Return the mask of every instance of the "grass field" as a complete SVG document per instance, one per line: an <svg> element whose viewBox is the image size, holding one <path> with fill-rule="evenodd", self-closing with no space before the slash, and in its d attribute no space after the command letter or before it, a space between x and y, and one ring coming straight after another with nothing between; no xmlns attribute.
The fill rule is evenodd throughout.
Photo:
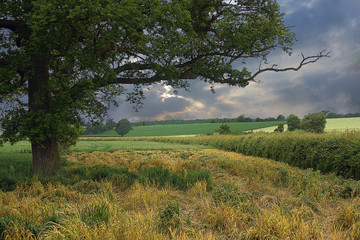
<svg viewBox="0 0 360 240"><path fill-rule="evenodd" d="M342 179L332 175L325 175L309 170L300 170L275 161L212 149L201 149L203 147L163 143L158 144L147 141L81 141L73 148L63 153L64 169L54 178L30 177L30 144L23 141L13 146L6 145L1 149L0 166L4 174L0 176L1 189L0 194L0 239L254 239L360 239L359 193L360 189L360 182ZM5 190L4 183L14 184ZM23 180L19 181L19 175L24 176Z"/></svg>
<svg viewBox="0 0 360 240"><path fill-rule="evenodd" d="M336 131L340 132L345 131L360 130L360 117L355 117L357 118L337 118L327 119L326 127L325 128L325 132L331 132ZM254 130L254 132L272 132L275 130L277 126L269 126L271 127L262 128ZM285 123L284 129L285 131L287 130L287 126Z"/></svg>
<svg viewBox="0 0 360 240"><path fill-rule="evenodd" d="M26 178L30 176L31 168L31 147L29 141L21 141L12 146L8 143L5 143L3 147L0 147L0 188L12 188L17 181L23 182ZM138 150L158 150L201 149L205 148L204 146L196 145L187 145L168 143L163 143L144 141L78 141L76 145L71 147L63 152L63 154L68 154L72 152L86 152L90 153L95 151L112 152L120 150L127 150L131 151ZM8 175L8 179L4 180Z"/></svg>
<svg viewBox="0 0 360 240"><path fill-rule="evenodd" d="M360 117L356 117L358 118L351 118L327 119L326 129L324 129L328 132L335 131L343 131L350 130L348 131L355 130L360 130Z"/></svg>
<svg viewBox="0 0 360 240"><path fill-rule="evenodd" d="M217 128L218 130L221 124L217 123L198 123L194 124L182 124L160 125L136 126L126 135L127 137L148 136L162 136L185 135L199 135L210 134L214 133ZM282 122L239 122L235 123L224 123L229 126L231 131L234 132L238 131L239 132L244 131L278 125L278 124ZM119 136L114 130L110 130L105 132L90 136Z"/></svg>

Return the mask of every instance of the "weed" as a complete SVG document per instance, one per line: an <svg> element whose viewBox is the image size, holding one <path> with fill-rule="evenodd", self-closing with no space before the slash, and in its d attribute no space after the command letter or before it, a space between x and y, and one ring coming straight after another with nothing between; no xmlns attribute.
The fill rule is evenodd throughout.
<svg viewBox="0 0 360 240"><path fill-rule="evenodd" d="M17 178L12 174L9 174L8 172L4 170L0 170L0 189L4 191L11 191L15 189L17 184L18 184L19 179L15 179Z"/></svg>
<svg viewBox="0 0 360 240"><path fill-rule="evenodd" d="M39 236L43 228L43 227L39 225L29 221L27 219L23 220L19 218L14 217L10 215L10 216L0 218L0 239L8 239L6 235L18 232L28 232L28 235L31 235L35 237L35 238Z"/></svg>
<svg viewBox="0 0 360 240"><path fill-rule="evenodd" d="M139 179L140 183L145 184L149 183L161 186L164 186L167 181L168 181L170 177L170 173L169 170L165 169L164 169L161 167L156 167L152 168L146 169L140 171L139 174Z"/></svg>
<svg viewBox="0 0 360 240"><path fill-rule="evenodd" d="M107 203L101 202L100 204L96 204L91 206L89 206L82 210L80 214L81 220L87 224L89 226L102 224L100 223L108 223L111 215L110 209Z"/></svg>
<svg viewBox="0 0 360 240"><path fill-rule="evenodd" d="M218 205L223 203L227 203L231 205L231 206L235 206L239 204L241 202L249 201L251 199L249 194L243 193L240 192L235 186L229 185L218 185L217 187L216 185L212 191L212 196L214 200L214 202Z"/></svg>
<svg viewBox="0 0 360 240"><path fill-rule="evenodd" d="M126 173L119 174L117 173L113 174L111 178L111 181L114 186L121 191L123 191L127 189L134 183L135 179L135 174L131 174L128 172Z"/></svg>
<svg viewBox="0 0 360 240"><path fill-rule="evenodd" d="M181 190L187 190L189 186L193 186L196 182L204 180L210 185L211 181L209 172L205 171L197 171L191 170L187 172L183 171L179 173L172 173L168 170L161 167L153 167L155 168L144 169L139 172L139 179L140 183L144 184L151 183L160 186L165 186L166 183L175 188Z"/></svg>
<svg viewBox="0 0 360 240"><path fill-rule="evenodd" d="M165 208L160 212L160 228L164 230L175 229L173 228L178 228L180 224L180 210L179 203L177 202L169 202Z"/></svg>

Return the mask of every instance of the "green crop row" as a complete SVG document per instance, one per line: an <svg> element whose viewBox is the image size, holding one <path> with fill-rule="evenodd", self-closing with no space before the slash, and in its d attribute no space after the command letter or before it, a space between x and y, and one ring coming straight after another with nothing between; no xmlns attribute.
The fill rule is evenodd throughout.
<svg viewBox="0 0 360 240"><path fill-rule="evenodd" d="M284 133L282 134L253 134L237 136L226 135L208 136L188 138L153 138L152 141L173 142L187 144L193 144L206 145L220 149L244 154L245 155L267 158L286 163L290 165L305 169L310 168L315 170L319 170L323 173L333 173L348 178L360 179L360 134L327 134L291 133Z"/></svg>

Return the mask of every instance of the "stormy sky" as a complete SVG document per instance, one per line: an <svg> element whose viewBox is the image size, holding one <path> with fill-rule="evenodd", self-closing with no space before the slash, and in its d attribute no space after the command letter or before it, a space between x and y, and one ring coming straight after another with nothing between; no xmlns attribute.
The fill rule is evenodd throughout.
<svg viewBox="0 0 360 240"><path fill-rule="evenodd" d="M191 92L179 91L178 95L174 95L171 88L159 84L152 87L146 93L143 107L139 112L135 112L131 104L125 101L124 97L119 97L119 107L110 107L109 116L117 121L125 117L132 121L179 119L232 118L243 114L247 117L276 117L280 114L286 115L295 114L301 117L309 113L325 110L338 113L351 113L360 112L360 0L278 0L282 12L286 13L285 22L296 35L296 40L291 58L282 51L273 52L269 58L269 63L276 64L280 67L290 67L295 66L302 60L301 53L306 56L315 55L325 49L331 52L331 58L325 58L314 64L308 65L297 72L292 71L281 73L266 73L259 76L261 83L251 83L246 88L231 87L220 85L215 86L215 94L211 93L209 85L199 81L190 81ZM254 67L258 68L258 62Z"/></svg>

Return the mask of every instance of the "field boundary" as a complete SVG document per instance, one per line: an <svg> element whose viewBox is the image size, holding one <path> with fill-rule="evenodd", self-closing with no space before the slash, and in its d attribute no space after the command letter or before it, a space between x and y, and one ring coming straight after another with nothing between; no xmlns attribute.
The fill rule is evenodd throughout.
<svg viewBox="0 0 360 240"><path fill-rule="evenodd" d="M278 161L287 163L293 166L305 169L311 168L314 170L318 170L324 173L331 173L348 178L360 179L360 132L350 132L347 134L319 134L303 133L261 134L252 134L236 136L230 135L205 136L201 137L185 138L152 138L153 141L168 142L187 144L207 145L213 147L223 150L241 153L245 155L272 159Z"/></svg>

